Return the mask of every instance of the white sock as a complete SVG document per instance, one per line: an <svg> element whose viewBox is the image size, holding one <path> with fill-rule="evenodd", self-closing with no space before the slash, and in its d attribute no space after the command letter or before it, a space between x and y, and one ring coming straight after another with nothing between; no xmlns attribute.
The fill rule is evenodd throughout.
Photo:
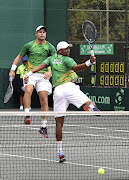
<svg viewBox="0 0 129 180"><path fill-rule="evenodd" d="M58 155L61 151L62 153L62 141L57 141L57 145Z"/></svg>
<svg viewBox="0 0 129 180"><path fill-rule="evenodd" d="M91 105L88 106L93 109L94 107L95 106L91 104Z"/></svg>
<svg viewBox="0 0 129 180"><path fill-rule="evenodd" d="M21 105L20 108L21 109L23 110L23 105Z"/></svg>
<svg viewBox="0 0 129 180"><path fill-rule="evenodd" d="M29 108L26 108L24 109L27 114L29 112Z"/></svg>
<svg viewBox="0 0 129 180"><path fill-rule="evenodd" d="M41 126L45 128L47 124L47 120L46 119L42 119L42 123Z"/></svg>

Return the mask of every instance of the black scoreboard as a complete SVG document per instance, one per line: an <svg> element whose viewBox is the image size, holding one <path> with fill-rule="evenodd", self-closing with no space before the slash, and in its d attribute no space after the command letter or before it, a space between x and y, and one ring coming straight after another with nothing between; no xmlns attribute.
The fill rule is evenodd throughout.
<svg viewBox="0 0 129 180"><path fill-rule="evenodd" d="M94 45L94 51L95 49L97 60L96 58L96 63L95 65L91 65L89 74L90 78L90 83L87 85L95 86L99 86L124 87L125 85L125 75L126 69L125 56L125 52L124 45L126 45L122 43L116 44L100 44ZM80 53L84 60L84 55L81 54L88 54L88 52L90 56L90 50L88 46L86 44L83 49L83 45L80 45ZM90 57L86 55L85 58L86 60L86 57Z"/></svg>
<svg viewBox="0 0 129 180"><path fill-rule="evenodd" d="M124 61L116 62L109 62L97 61L97 64L96 65L92 65L91 68L90 77L91 75L91 85L104 86L120 86L124 87L125 85L125 63Z"/></svg>
<svg viewBox="0 0 129 180"><path fill-rule="evenodd" d="M125 85L126 64L125 59L125 51L124 47L126 45L123 43L108 43L106 44L94 44L93 48L95 52L96 60L96 64L89 67L82 71L78 73L79 78L77 82L79 84L82 86L95 86L104 87L102 86L111 87L124 87ZM70 56L77 62L77 64L83 63L89 59L91 52L89 45L85 44L74 44L71 50Z"/></svg>
<svg viewBox="0 0 129 180"><path fill-rule="evenodd" d="M100 69L99 69L101 74L99 78L100 85L105 86L124 86L125 84L125 63L123 62L100 62Z"/></svg>

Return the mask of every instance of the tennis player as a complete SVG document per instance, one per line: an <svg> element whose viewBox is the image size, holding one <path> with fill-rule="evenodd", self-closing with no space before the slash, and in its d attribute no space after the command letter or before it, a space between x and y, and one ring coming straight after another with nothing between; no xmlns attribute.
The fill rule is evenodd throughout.
<svg viewBox="0 0 129 180"><path fill-rule="evenodd" d="M70 103L74 105L78 108L82 106L87 106L91 109L97 111L96 105L81 91L79 86L74 83L78 77L75 71L78 72L83 70L88 67L93 63L96 61L96 57L90 55L90 59L85 62L85 63L76 65L78 64L72 58L68 57L70 53L70 47L72 47L72 45L64 41L62 41L57 44L57 47L58 55L54 55L50 57L47 58L42 64L28 72L25 78L25 82L28 82L28 78L29 78L34 75L32 74L34 73L49 66L51 66L52 74L52 81L54 89L54 97L53 95L54 103L54 111L57 112L66 112L67 109ZM62 162L66 160L65 155L62 150L62 129L64 121L64 117L57 116L55 117L56 121L56 132L57 146L59 157L59 161Z"/></svg>
<svg viewBox="0 0 129 180"><path fill-rule="evenodd" d="M36 67L42 63L48 56L52 55L57 54L55 47L50 43L47 41L46 40L46 27L42 25L41 25L36 28L35 36L36 34L37 39L30 42L24 45L17 57L15 59L12 66L9 75L11 79L12 75L14 79L15 75L15 71L22 58L26 55L28 56L28 59L27 64L25 70L25 74L30 71L35 67ZM29 78L29 82L26 84L24 84L25 89L24 100L24 104L25 112L29 112L29 108L31 104L31 98L34 87L35 87L40 99L41 107L41 111L48 111L48 95L52 93L52 86L50 82L49 83L49 79L51 76L51 71L48 71L48 68L46 68L34 74ZM44 116L42 118L42 123L41 127L39 131L44 137L48 137L46 125L47 123L47 118L48 117ZM26 116L25 119L24 123L26 124L30 124L31 120L29 116Z"/></svg>

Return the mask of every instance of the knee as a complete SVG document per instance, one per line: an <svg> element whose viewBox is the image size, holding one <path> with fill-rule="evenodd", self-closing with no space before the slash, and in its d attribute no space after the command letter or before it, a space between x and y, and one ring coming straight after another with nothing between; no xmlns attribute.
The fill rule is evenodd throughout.
<svg viewBox="0 0 129 180"><path fill-rule="evenodd" d="M48 97L42 97L44 98L40 98L41 107L42 106L47 106L48 104Z"/></svg>
<svg viewBox="0 0 129 180"><path fill-rule="evenodd" d="M25 92L26 94L30 94L31 95L33 91L33 88L26 87L25 90Z"/></svg>

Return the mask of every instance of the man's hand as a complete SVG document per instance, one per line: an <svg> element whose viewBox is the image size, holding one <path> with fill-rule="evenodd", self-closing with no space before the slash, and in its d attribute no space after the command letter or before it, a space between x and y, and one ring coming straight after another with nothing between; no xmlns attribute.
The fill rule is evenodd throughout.
<svg viewBox="0 0 129 180"><path fill-rule="evenodd" d="M29 76L27 74L24 78L24 83L27 84L29 80Z"/></svg>
<svg viewBox="0 0 129 180"><path fill-rule="evenodd" d="M90 56L90 62L92 63L96 62L96 57L94 56Z"/></svg>
<svg viewBox="0 0 129 180"><path fill-rule="evenodd" d="M50 79L52 75L51 71L47 71L49 72L45 72L44 75L44 79Z"/></svg>
<svg viewBox="0 0 129 180"><path fill-rule="evenodd" d="M14 70L10 70L9 75L9 82L12 76L14 80L15 76L15 71Z"/></svg>

